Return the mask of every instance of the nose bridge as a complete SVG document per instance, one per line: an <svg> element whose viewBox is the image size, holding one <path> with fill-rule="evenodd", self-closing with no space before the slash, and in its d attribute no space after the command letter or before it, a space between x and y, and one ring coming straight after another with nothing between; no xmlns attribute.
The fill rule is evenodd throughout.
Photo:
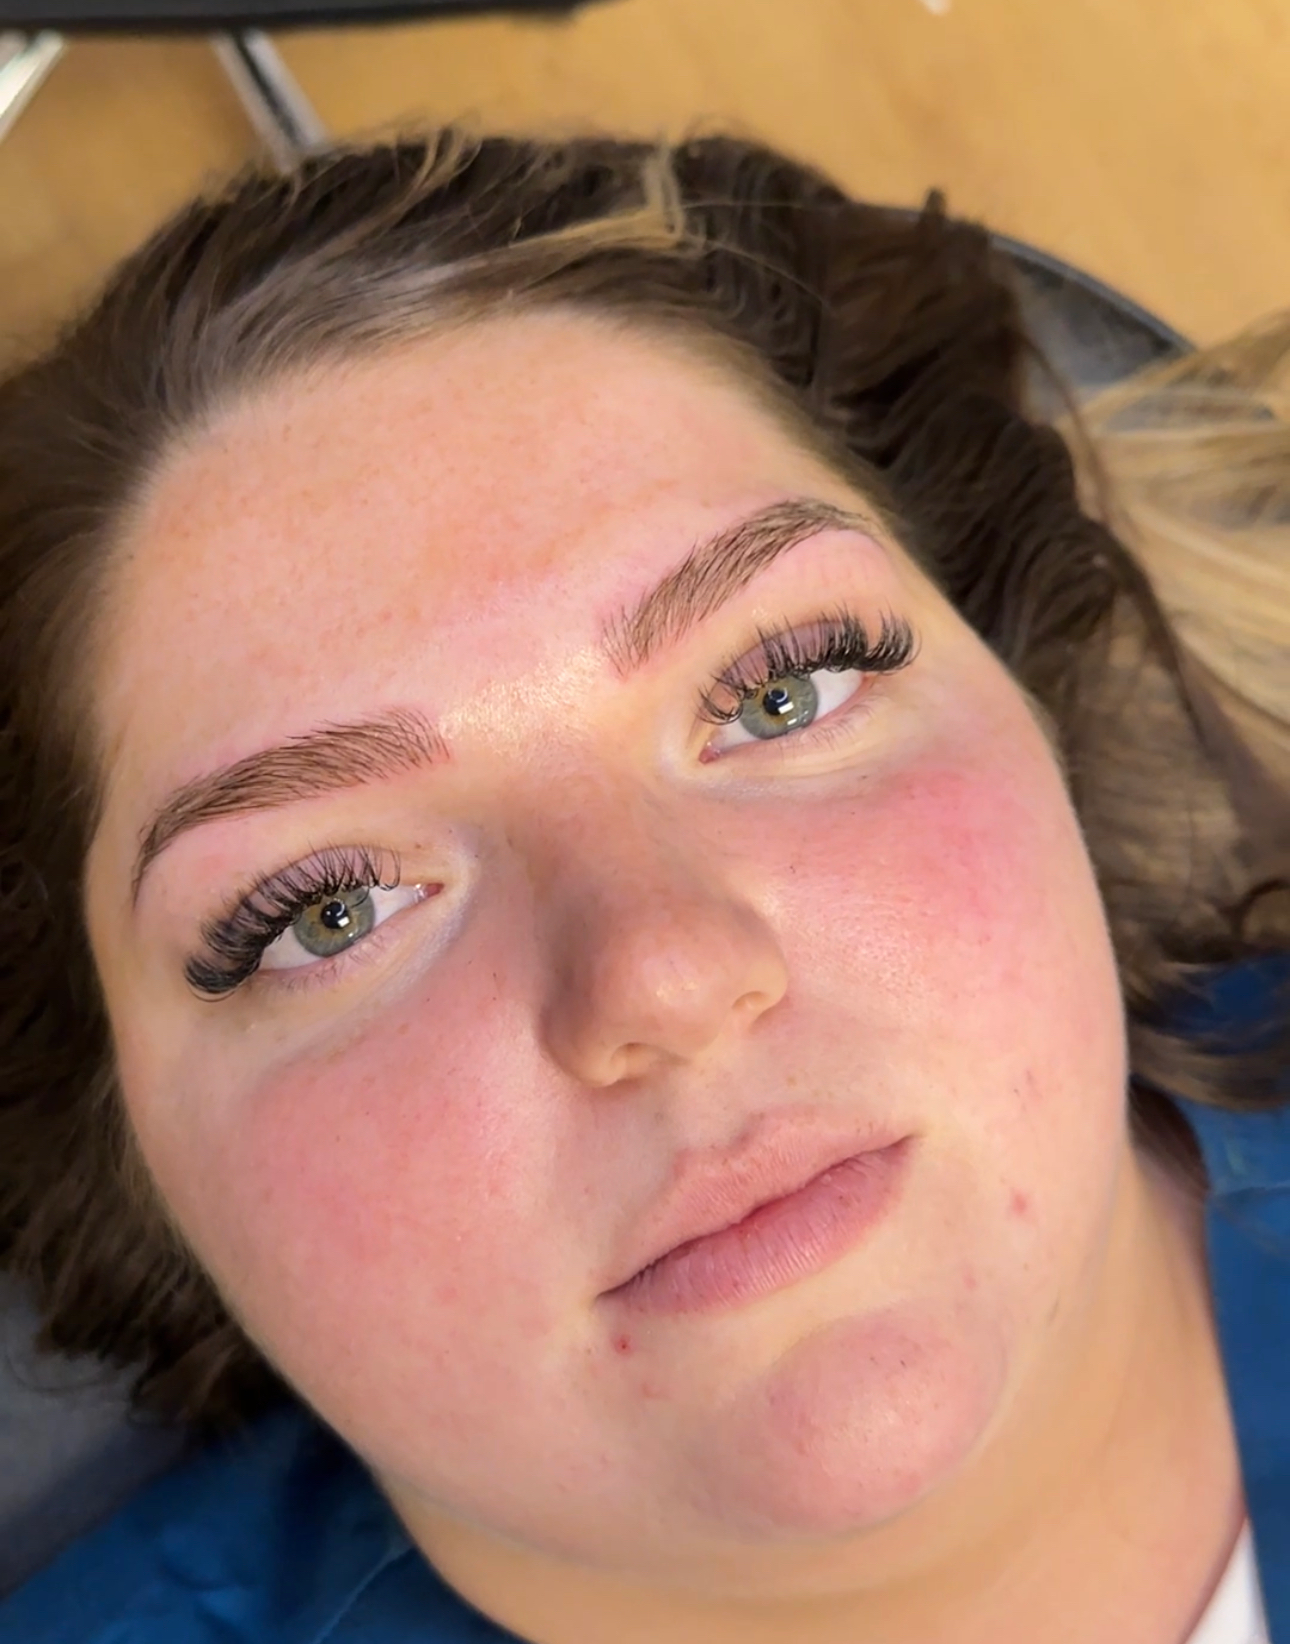
<svg viewBox="0 0 1290 1644"><path fill-rule="evenodd" d="M775 934L726 870L715 834L687 800L675 803L610 773L600 772L558 782L523 829L542 935L547 983L542 1025L548 1051L583 1083L602 1086L645 1071L654 1063L696 1057L738 1021L746 1024L782 998L787 983Z"/></svg>
<svg viewBox="0 0 1290 1644"><path fill-rule="evenodd" d="M692 801L660 795L638 778L603 769L592 771L566 769L550 773L542 797L533 799L523 831L523 852L538 901L551 903L548 913L559 914L559 908L619 907L623 918L634 903L663 912L667 907L719 905L730 900L714 825Z"/></svg>
<svg viewBox="0 0 1290 1644"><path fill-rule="evenodd" d="M651 855L662 857L678 846L670 838L680 822L672 807L637 778L604 769L590 771L565 767L547 772L543 780L541 795L534 795L528 810L525 846L529 870L537 885L562 883L567 887L577 878L589 892L595 880L605 878L612 887L623 865L635 864L641 872L648 871Z"/></svg>

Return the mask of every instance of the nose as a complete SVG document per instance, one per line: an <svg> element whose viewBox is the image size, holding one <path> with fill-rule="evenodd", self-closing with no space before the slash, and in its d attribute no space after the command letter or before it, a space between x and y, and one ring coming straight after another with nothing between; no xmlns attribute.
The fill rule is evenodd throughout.
<svg viewBox="0 0 1290 1644"><path fill-rule="evenodd" d="M728 880L715 843L705 850L693 837L678 841L681 828L618 809L564 833L558 864L541 889L549 972L541 1028L548 1054L571 1075L588 1086L606 1087L663 1065L694 1060L726 1036L747 1028L785 996L788 975L781 947L767 920Z"/></svg>

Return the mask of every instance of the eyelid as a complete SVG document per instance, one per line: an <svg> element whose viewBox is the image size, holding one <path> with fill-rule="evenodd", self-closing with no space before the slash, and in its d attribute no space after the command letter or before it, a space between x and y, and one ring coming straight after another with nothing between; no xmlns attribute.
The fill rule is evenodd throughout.
<svg viewBox="0 0 1290 1644"><path fill-rule="evenodd" d="M400 881L400 862L396 853L359 846L322 846L307 851L268 874L260 875L246 888L230 897L220 912L202 922L202 935L209 945L215 946L221 936L234 930L242 919L257 912L256 901L271 902L289 890L292 883L303 886L308 875L317 878L361 877L372 874L371 884L394 889ZM393 878L386 872L391 862L393 866Z"/></svg>
<svg viewBox="0 0 1290 1644"><path fill-rule="evenodd" d="M818 747L824 731L852 718L859 710L860 700L871 695L880 681L878 676L857 669L845 670L815 669L803 677L849 683L841 699L825 707L822 700L829 694L827 685L817 685L821 709L808 724L775 737L759 738L742 726L742 712L714 729L703 751L703 763L727 759L744 748L762 749L787 743L795 747Z"/></svg>
<svg viewBox="0 0 1290 1644"><path fill-rule="evenodd" d="M392 914L369 934L337 954L321 958L310 964L283 968L259 968L249 980L261 988L279 992L303 994L315 987L332 985L351 971L380 959L391 938L386 934L402 917L432 898L433 888L422 885L412 887L424 892L416 901Z"/></svg>
<svg viewBox="0 0 1290 1644"><path fill-rule="evenodd" d="M699 697L698 719L716 727L706 738L697 758L704 766L731 765L731 771L766 774L779 765L788 768L853 736L886 697L892 675L912 664L921 649L921 637L906 618L884 610L877 635L857 612L842 604L800 623L784 622L771 629L759 629L757 640L734 654ZM774 738L741 740L726 748L716 746L729 726L736 724L745 704L770 680L790 676L807 677L820 672L861 674L860 681L847 699L807 725ZM729 701L723 705L715 698L724 689Z"/></svg>
<svg viewBox="0 0 1290 1644"><path fill-rule="evenodd" d="M764 774L768 766L798 762L811 755L827 752L830 747L853 737L858 727L876 711L890 682L884 676L866 676L851 697L821 720L816 721L804 729L776 738L740 743L729 749L710 751L712 743L725 727L717 728L699 756L705 766L756 761L756 769Z"/></svg>
<svg viewBox="0 0 1290 1644"><path fill-rule="evenodd" d="M400 932L389 934L392 926L397 926L402 917L436 896L444 887L436 881L416 882L406 888L421 891L415 901L391 914L368 935L334 955L319 958L308 964L286 967L257 967L252 974L234 986L218 994L194 990L201 1003L220 1004L252 987L258 992L289 993L304 993L316 986L328 986L344 978L350 971L379 960L389 944Z"/></svg>
<svg viewBox="0 0 1290 1644"><path fill-rule="evenodd" d="M364 886L395 888L402 883L402 868L398 853L354 845L316 848L269 874L257 876L252 886L231 898L223 910L200 924L200 948L189 956L183 968L191 989L202 999L223 999L257 975L258 961L233 980L248 962L248 949L265 946L288 928L303 907L332 892Z"/></svg>
<svg viewBox="0 0 1290 1644"><path fill-rule="evenodd" d="M426 898L429 889L425 884L402 883L395 887L374 886L363 893L363 898L370 906L374 920L367 932L329 954L310 953L301 939L297 928L303 909L281 933L262 950L257 971L278 973L304 969L322 963L367 942L401 912ZM330 898L318 897L308 907L316 907Z"/></svg>
<svg viewBox="0 0 1290 1644"><path fill-rule="evenodd" d="M823 671L841 672L856 669L872 677L898 672L914 660L920 647L919 636L906 618L883 610L876 637L867 621L847 605L837 605L801 622L784 621L770 628L758 627L756 640L745 644L725 661L699 693L699 717L717 725L729 722L749 695L773 678ZM725 690L733 700L729 707L719 706L716 693Z"/></svg>

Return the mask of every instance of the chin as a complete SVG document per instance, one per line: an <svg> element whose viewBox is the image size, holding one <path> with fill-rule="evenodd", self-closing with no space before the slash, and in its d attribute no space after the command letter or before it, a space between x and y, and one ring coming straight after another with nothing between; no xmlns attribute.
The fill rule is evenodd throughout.
<svg viewBox="0 0 1290 1644"><path fill-rule="evenodd" d="M978 1321L950 1334L943 1318L918 1317L907 1307L826 1323L798 1341L759 1379L742 1387L730 1403L706 1416L692 1459L692 1505L709 1535L736 1542L802 1544L847 1538L894 1521L949 1484L985 1443L1006 1398L1007 1358L1001 1342Z"/></svg>

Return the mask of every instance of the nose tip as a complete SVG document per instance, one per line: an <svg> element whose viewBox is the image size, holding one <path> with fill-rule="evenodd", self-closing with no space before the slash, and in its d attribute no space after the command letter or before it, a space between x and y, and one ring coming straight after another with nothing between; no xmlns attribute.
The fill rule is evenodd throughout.
<svg viewBox="0 0 1290 1644"><path fill-rule="evenodd" d="M746 1029L785 995L788 980L779 944L761 916L718 889L670 881L599 895L589 907L585 901L576 920L566 920L556 938L559 953L543 1025L548 1051L565 1070L589 1087L602 1088L646 1074L656 1066L696 1060L728 1034Z"/></svg>

